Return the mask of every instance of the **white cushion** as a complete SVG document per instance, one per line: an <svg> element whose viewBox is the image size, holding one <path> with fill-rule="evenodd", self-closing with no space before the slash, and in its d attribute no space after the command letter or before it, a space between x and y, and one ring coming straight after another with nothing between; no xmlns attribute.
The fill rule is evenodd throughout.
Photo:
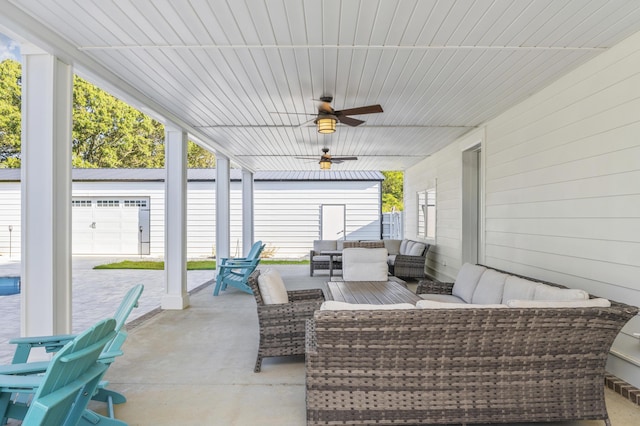
<svg viewBox="0 0 640 426"><path fill-rule="evenodd" d="M266 269L259 274L258 281L258 286L263 300L265 304L279 304L288 303L288 295L283 281L277 270L273 269Z"/></svg>
<svg viewBox="0 0 640 426"><path fill-rule="evenodd" d="M415 256L421 256L426 248L426 244L419 242L414 242L414 243L411 247L406 254L406 255Z"/></svg>
<svg viewBox="0 0 640 426"><path fill-rule="evenodd" d="M395 240L390 239L386 240L383 240L385 247L388 251L389 255L396 255L400 253L400 247L402 240Z"/></svg>
<svg viewBox="0 0 640 426"><path fill-rule="evenodd" d="M502 304L509 300L533 300L536 287L542 284L541 283L513 276L508 276L505 282L502 299Z"/></svg>
<svg viewBox="0 0 640 426"><path fill-rule="evenodd" d="M610 307L611 303L608 299L598 298L586 300L566 300L562 301L542 300L511 300L507 301L507 306L511 308L570 308L593 307Z"/></svg>
<svg viewBox="0 0 640 426"><path fill-rule="evenodd" d="M464 309L477 308L481 309L486 308L507 308L508 306L504 304L478 304L456 303L452 303L440 302L428 300L417 301L416 306L417 308L426 309Z"/></svg>
<svg viewBox="0 0 640 426"><path fill-rule="evenodd" d="M406 250L407 245L409 241L410 240L404 239L403 239L400 244L399 249L399 254L404 254Z"/></svg>
<svg viewBox="0 0 640 426"><path fill-rule="evenodd" d="M345 248L342 253L343 271L343 281L387 281L388 277L388 268L387 261L388 253L386 248Z"/></svg>
<svg viewBox="0 0 640 426"><path fill-rule="evenodd" d="M465 304L466 302L457 296L445 294L435 294L423 293L418 295L425 300L428 300L437 302L452 303Z"/></svg>
<svg viewBox="0 0 640 426"><path fill-rule="evenodd" d="M344 246L344 240L342 239L336 241L336 250L343 250Z"/></svg>
<svg viewBox="0 0 640 426"><path fill-rule="evenodd" d="M387 304L383 305L363 304L353 304L345 302L335 301L326 301L321 304L320 310L388 310L409 309L413 309L416 307L409 303Z"/></svg>
<svg viewBox="0 0 640 426"><path fill-rule="evenodd" d="M395 254L389 254L388 257L388 265L390 265L390 266L395 264L395 262L397 255Z"/></svg>
<svg viewBox="0 0 640 426"><path fill-rule="evenodd" d="M337 245L337 241L335 240L314 240L313 245L313 250L317 252L324 251L329 251L336 250Z"/></svg>
<svg viewBox="0 0 640 426"><path fill-rule="evenodd" d="M536 287L534 295L534 300L562 301L581 300L589 300L589 294L583 290L577 289L564 289L551 286L544 284L542 284Z"/></svg>
<svg viewBox="0 0 640 426"><path fill-rule="evenodd" d="M506 279L508 275L494 270L489 269L483 273L479 280L472 297L471 303L478 304L497 304L501 303Z"/></svg>
<svg viewBox="0 0 640 426"><path fill-rule="evenodd" d="M470 304L477 284L481 276L486 270L486 268L482 266L465 263L459 271L452 290L452 294L460 298Z"/></svg>

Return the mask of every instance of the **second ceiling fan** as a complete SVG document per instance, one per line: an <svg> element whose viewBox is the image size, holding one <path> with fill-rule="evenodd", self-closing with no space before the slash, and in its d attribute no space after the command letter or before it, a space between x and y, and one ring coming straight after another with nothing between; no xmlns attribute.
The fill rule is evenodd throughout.
<svg viewBox="0 0 640 426"><path fill-rule="evenodd" d="M346 161L359 159L355 156L333 157L329 154L329 149L325 147L322 149L323 153L320 158L319 163L321 170L328 170L331 168L331 164L338 164ZM318 157L294 157L300 159L313 160Z"/></svg>
<svg viewBox="0 0 640 426"><path fill-rule="evenodd" d="M319 99L322 102L318 108L318 114L314 122L317 126L318 132L324 134L329 134L335 132L337 122L353 127L361 125L364 121L349 116L377 113L381 113L384 111L379 104L340 110L335 110L330 106L334 97L328 96L324 96Z"/></svg>

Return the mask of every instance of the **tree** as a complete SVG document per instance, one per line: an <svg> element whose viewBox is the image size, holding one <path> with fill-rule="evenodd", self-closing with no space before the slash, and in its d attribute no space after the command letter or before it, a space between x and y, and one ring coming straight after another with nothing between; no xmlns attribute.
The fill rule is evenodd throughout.
<svg viewBox="0 0 640 426"><path fill-rule="evenodd" d="M399 171L383 171L382 174L386 177L382 184L382 212L391 212L395 206L396 211L403 211L403 172Z"/></svg>
<svg viewBox="0 0 640 426"><path fill-rule="evenodd" d="M0 62L0 167L7 168L14 168L20 166L21 102L21 89L20 85L21 71L20 63L9 59Z"/></svg>
<svg viewBox="0 0 640 426"><path fill-rule="evenodd" d="M72 165L78 168L164 168L164 129L163 125L90 83L76 76L74 80L73 94ZM21 66L19 62L8 59L0 63L0 167L20 168L21 100ZM188 145L188 166L195 168L209 168L215 166L215 155L190 141Z"/></svg>
<svg viewBox="0 0 640 426"><path fill-rule="evenodd" d="M161 124L76 75L74 79L73 95L74 99L73 112L72 160L74 167L127 168L158 168L164 165L164 129Z"/></svg>

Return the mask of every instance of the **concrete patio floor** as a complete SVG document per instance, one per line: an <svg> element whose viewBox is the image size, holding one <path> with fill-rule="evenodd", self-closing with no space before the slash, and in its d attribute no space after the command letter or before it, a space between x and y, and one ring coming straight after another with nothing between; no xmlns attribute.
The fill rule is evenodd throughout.
<svg viewBox="0 0 640 426"><path fill-rule="evenodd" d="M212 297L211 270L199 277L193 274L189 277L189 287L197 288L199 284L209 283L190 295L191 307L181 311L162 311L129 324L130 335L124 346L125 355L117 360L108 371L106 377L112 389L123 392L128 397L128 403L116 406L116 416L130 425L223 425L296 426L305 424L304 357L265 358L261 374L253 372L258 342L258 329L254 298L249 295L231 288L216 297ZM111 271L117 279L111 280L107 274L101 275L103 281L121 283L125 291L132 283L145 282L145 292L142 297L141 308L134 310L135 316L139 316L154 303L157 286L160 292L164 289L162 271ZM640 407L607 389L607 403L613 426L635 426L639 424ZM308 277L308 266L284 266L276 266L290 289L322 287L329 276ZM549 425L583 426L602 425L603 421L583 421L579 422L553 423ZM76 285L76 273L90 280L93 272L76 270L74 259L74 289ZM100 405L93 405L97 411L104 411ZM10 346L1 341L0 347ZM91 311L87 304L85 312Z"/></svg>

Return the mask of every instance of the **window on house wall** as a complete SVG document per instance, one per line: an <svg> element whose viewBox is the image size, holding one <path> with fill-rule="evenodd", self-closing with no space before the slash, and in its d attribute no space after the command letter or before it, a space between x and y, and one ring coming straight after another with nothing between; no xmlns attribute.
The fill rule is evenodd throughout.
<svg viewBox="0 0 640 426"><path fill-rule="evenodd" d="M436 191L435 180L432 185L428 189L417 192L417 209L418 207L417 217L418 221L417 226L417 236L430 240L435 240L436 236Z"/></svg>

